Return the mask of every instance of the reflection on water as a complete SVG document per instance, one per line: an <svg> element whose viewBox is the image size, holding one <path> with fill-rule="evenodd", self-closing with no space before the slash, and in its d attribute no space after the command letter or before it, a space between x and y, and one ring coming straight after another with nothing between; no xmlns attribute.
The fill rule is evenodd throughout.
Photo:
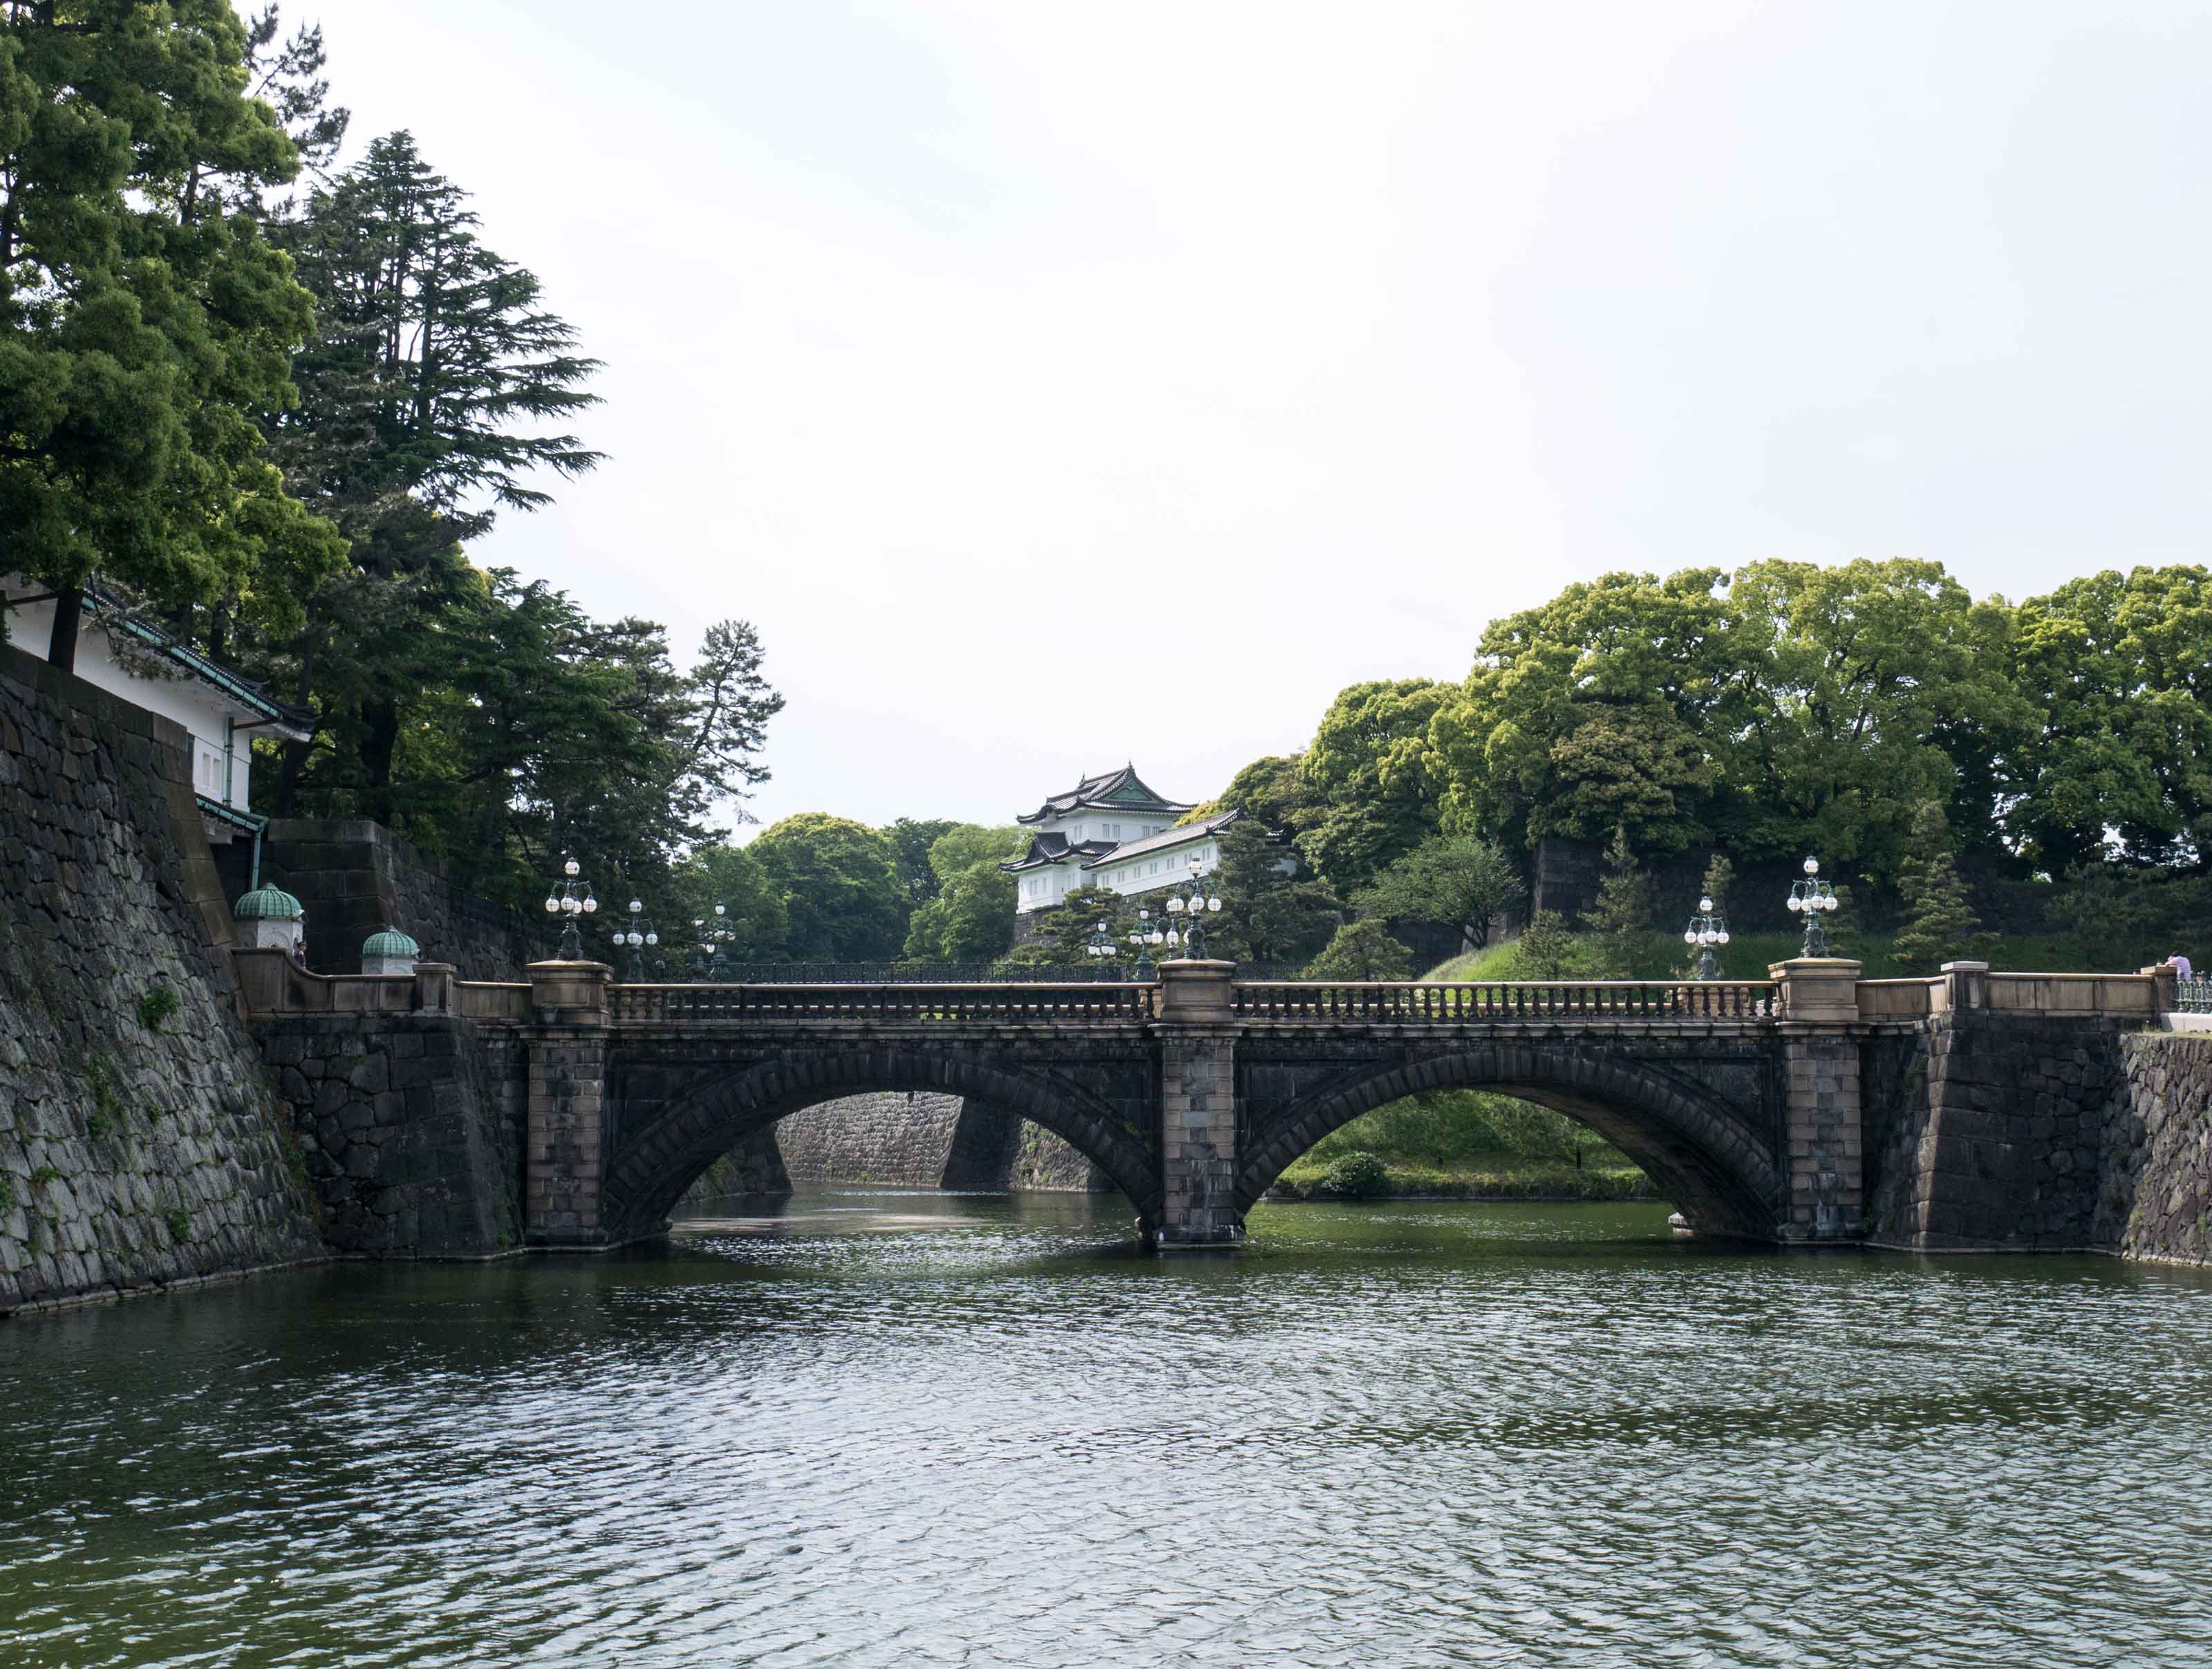
<svg viewBox="0 0 2212 1669"><path fill-rule="evenodd" d="M2206 1547L2212 1517L2212 1281L2097 1259L1937 1259L1720 1252L1668 1236L1665 1205L1263 1207L1242 1252L1159 1260L1133 1250L1123 1206L1074 1196L1000 1197L854 1192L724 1203L665 1246L601 1258L319 1270L0 1326L0 1664L989 1664L2160 1665L2212 1662Z"/></svg>

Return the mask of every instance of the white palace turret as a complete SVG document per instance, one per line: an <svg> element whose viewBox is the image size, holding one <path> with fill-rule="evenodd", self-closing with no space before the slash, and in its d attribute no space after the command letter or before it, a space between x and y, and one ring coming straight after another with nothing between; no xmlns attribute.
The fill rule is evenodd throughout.
<svg viewBox="0 0 2212 1669"><path fill-rule="evenodd" d="M1192 858L1198 858L1197 874L1209 873L1219 861L1216 833L1237 818L1235 811L1192 824L1178 824L1194 807L1167 801L1144 783L1129 764L1118 771L1083 779L1073 789L1048 798L1037 810L1016 819L1030 831L1030 847L1024 856L1000 867L1018 879L1018 914L1050 908L1085 885L1103 886L1127 896L1152 892L1192 878Z"/></svg>

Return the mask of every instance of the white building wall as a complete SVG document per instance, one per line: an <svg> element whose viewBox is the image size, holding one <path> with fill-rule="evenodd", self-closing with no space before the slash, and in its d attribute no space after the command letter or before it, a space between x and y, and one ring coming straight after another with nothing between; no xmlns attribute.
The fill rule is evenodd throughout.
<svg viewBox="0 0 2212 1669"><path fill-rule="evenodd" d="M143 676L124 666L94 616L88 612L80 625L75 675L132 704L184 727L191 739L194 791L242 812L250 810L249 773L252 732L227 728L257 717L240 704L232 703L204 680L188 675L173 679ZM54 606L49 601L9 612L8 630L15 646L43 658L50 643ZM10 592L24 592L28 583L11 576L7 583Z"/></svg>
<svg viewBox="0 0 2212 1669"><path fill-rule="evenodd" d="M1122 896L1133 896L1179 884L1194 877L1190 860L1194 854L1199 860L1198 876L1211 874L1219 862L1218 841L1211 836L1194 844L1173 846L1122 862L1109 856L1085 878L1091 883L1103 886Z"/></svg>

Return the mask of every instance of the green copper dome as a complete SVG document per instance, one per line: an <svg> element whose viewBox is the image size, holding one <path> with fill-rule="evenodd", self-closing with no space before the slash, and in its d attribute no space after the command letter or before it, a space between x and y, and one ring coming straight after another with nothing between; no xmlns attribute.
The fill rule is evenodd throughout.
<svg viewBox="0 0 2212 1669"><path fill-rule="evenodd" d="M303 917L303 907L295 897L271 885L265 884L242 896L233 906L234 921L262 920L298 920Z"/></svg>
<svg viewBox="0 0 2212 1669"><path fill-rule="evenodd" d="M414 939L396 929L387 927L367 939L362 947L362 954L364 959L377 958L389 959L417 957L421 948Z"/></svg>

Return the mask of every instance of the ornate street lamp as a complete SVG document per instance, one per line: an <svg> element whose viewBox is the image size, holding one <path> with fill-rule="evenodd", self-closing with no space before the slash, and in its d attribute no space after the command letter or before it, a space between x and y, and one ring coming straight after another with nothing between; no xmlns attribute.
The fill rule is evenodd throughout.
<svg viewBox="0 0 2212 1669"><path fill-rule="evenodd" d="M1206 915L1220 912L1223 902L1205 880L1198 856L1194 854L1188 860L1192 879L1181 888L1171 892L1164 905L1171 917L1180 919L1183 924L1181 935L1183 959L1206 959L1203 924ZM1172 921L1165 936L1167 944L1176 944L1179 935Z"/></svg>
<svg viewBox="0 0 2212 1669"><path fill-rule="evenodd" d="M1827 953L1821 917L1839 908L1840 903L1829 882L1817 879L1820 867L1817 859L1809 856L1802 862L1805 879L1794 882L1787 908L1805 917L1805 935L1801 954L1807 959L1824 959Z"/></svg>
<svg viewBox="0 0 2212 1669"><path fill-rule="evenodd" d="M558 951L559 960L580 961L584 959L578 924L580 917L594 913L599 906L587 885L579 880L580 866L573 857L564 862L564 878L558 885L558 890L548 895L544 908L549 914L565 917L563 934Z"/></svg>
<svg viewBox="0 0 2212 1669"><path fill-rule="evenodd" d="M631 952L629 977L630 983L643 983L647 977L641 947L659 946L659 936L651 918L643 917L641 901L633 898L628 907L629 917L627 931L617 934L617 941L627 943Z"/></svg>
<svg viewBox="0 0 2212 1669"><path fill-rule="evenodd" d="M1109 933L1108 923L1102 919L1097 923L1093 932L1085 946L1086 953L1093 959L1098 971L1097 977L1103 982L1114 978L1117 971L1111 961L1118 953Z"/></svg>
<svg viewBox="0 0 2212 1669"><path fill-rule="evenodd" d="M1139 909L1137 926L1127 935L1128 942L1139 947L1133 976L1138 982L1147 983L1158 978L1158 971L1151 954L1151 947L1165 943L1165 933L1148 909Z"/></svg>
<svg viewBox="0 0 2212 1669"><path fill-rule="evenodd" d="M1705 982L1718 976L1713 947L1728 945L1730 938L1723 912L1716 909L1712 898L1703 895L1683 936L1686 944L1702 948L1696 978Z"/></svg>
<svg viewBox="0 0 2212 1669"><path fill-rule="evenodd" d="M726 925L726 905L718 903L713 906L713 919L694 918L693 926L698 937L693 971L696 978L719 984L729 982L727 946L735 939L734 930Z"/></svg>

